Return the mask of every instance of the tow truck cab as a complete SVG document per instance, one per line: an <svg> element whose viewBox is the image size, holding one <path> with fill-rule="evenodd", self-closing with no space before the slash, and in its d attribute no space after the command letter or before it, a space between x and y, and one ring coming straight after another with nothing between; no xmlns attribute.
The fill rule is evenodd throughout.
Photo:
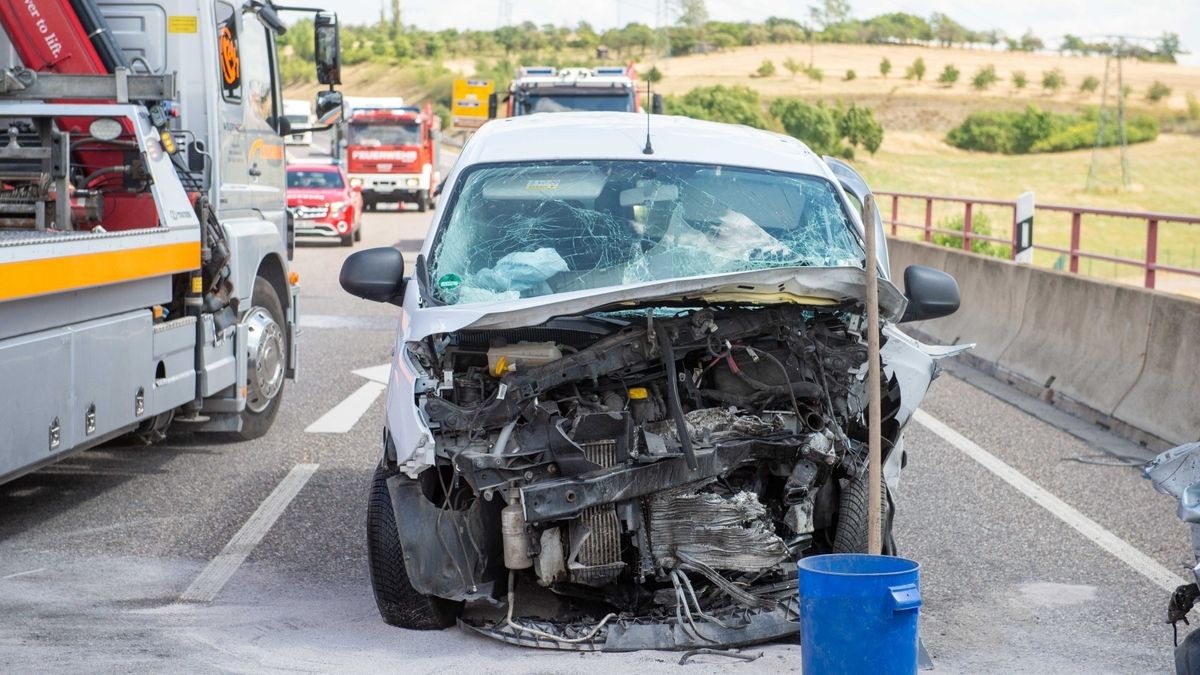
<svg viewBox="0 0 1200 675"><path fill-rule="evenodd" d="M511 117L545 112L596 111L621 112L641 112L642 108L637 89L637 78L634 64L630 63L627 67L613 66L590 68L555 68L546 66L522 67L510 84L507 100L507 116ZM661 113L661 99L655 96L652 102L653 112Z"/></svg>

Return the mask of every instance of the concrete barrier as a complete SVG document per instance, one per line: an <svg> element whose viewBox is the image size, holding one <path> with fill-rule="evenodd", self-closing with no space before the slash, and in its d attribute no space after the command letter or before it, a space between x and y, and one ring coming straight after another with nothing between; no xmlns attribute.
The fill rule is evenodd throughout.
<svg viewBox="0 0 1200 675"><path fill-rule="evenodd" d="M1128 435L1159 448L1200 438L1200 330L1200 303L1188 299L1024 265L917 242L889 240L893 278L900 282L906 265L921 264L945 270L959 281L963 307L953 317L911 324L915 331L942 343L977 342L970 359L1031 393L1109 427L1141 431Z"/></svg>

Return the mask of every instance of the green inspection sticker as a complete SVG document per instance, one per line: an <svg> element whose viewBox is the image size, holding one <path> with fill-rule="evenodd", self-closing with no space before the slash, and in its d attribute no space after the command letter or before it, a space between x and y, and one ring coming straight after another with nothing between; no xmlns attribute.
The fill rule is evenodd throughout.
<svg viewBox="0 0 1200 675"><path fill-rule="evenodd" d="M442 276L438 281L438 287L444 290L454 290L460 287L462 283L461 277L455 274L451 273Z"/></svg>

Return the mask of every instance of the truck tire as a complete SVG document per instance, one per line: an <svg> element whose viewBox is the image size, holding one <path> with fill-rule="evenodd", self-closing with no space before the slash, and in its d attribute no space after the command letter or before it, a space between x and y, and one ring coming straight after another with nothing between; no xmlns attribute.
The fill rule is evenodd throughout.
<svg viewBox="0 0 1200 675"><path fill-rule="evenodd" d="M847 482L841 492L838 517L833 544L833 553L868 553L868 490L869 482L866 471L862 475ZM888 503L885 485L881 485L882 540L887 541L887 529L890 525L891 520L888 513Z"/></svg>
<svg viewBox="0 0 1200 675"><path fill-rule="evenodd" d="M421 594L413 588L409 580L390 496L386 481L389 475L383 468L376 468L370 489L367 519L367 548L370 579L379 613L387 624L413 630L439 630L452 626L461 612L464 603Z"/></svg>
<svg viewBox="0 0 1200 675"><path fill-rule="evenodd" d="M430 195L428 190L420 190L417 195L417 206L419 212L426 212L430 204Z"/></svg>
<svg viewBox="0 0 1200 675"><path fill-rule="evenodd" d="M247 369L248 373L246 409L241 413L242 429L234 435L241 440L252 440L264 436L272 425L282 401L286 368L287 348L284 311L277 293L271 283L261 277L256 277L252 299L252 307L246 321L249 325L248 338L250 357Z"/></svg>

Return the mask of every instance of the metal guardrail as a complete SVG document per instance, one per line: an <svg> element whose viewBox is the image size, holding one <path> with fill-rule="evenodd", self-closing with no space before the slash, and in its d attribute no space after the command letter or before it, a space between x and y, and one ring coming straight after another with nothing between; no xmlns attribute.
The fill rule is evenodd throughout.
<svg viewBox="0 0 1200 675"><path fill-rule="evenodd" d="M1170 223L1200 226L1200 216L1051 204L1035 204L1035 212L1069 213L1071 218L1069 247L1064 247L1034 243L1033 249L1061 254L1068 259L1067 269L1072 273L1079 273L1079 260L1094 260L1136 267L1143 271L1145 288L1155 289L1157 271L1162 271L1200 278L1200 270L1164 264L1158 261L1159 228L1161 224ZM925 242L933 242L933 234L943 234L962 238L962 249L971 252L973 241L986 241L1009 246L1009 256L1015 258L1017 229L1016 224L1016 200L981 199L956 196L884 191L875 193L880 201L891 198L890 217L883 218L893 236L898 236L900 228L921 230ZM1141 259L1110 255L1081 249L1083 216L1095 216L1144 221L1146 249ZM976 205L1009 208L1012 214L1011 237L1001 237L973 232L972 225ZM934 203L960 203L963 208L963 230L935 227L933 218ZM904 223L899 217L901 200L924 202L924 223Z"/></svg>

